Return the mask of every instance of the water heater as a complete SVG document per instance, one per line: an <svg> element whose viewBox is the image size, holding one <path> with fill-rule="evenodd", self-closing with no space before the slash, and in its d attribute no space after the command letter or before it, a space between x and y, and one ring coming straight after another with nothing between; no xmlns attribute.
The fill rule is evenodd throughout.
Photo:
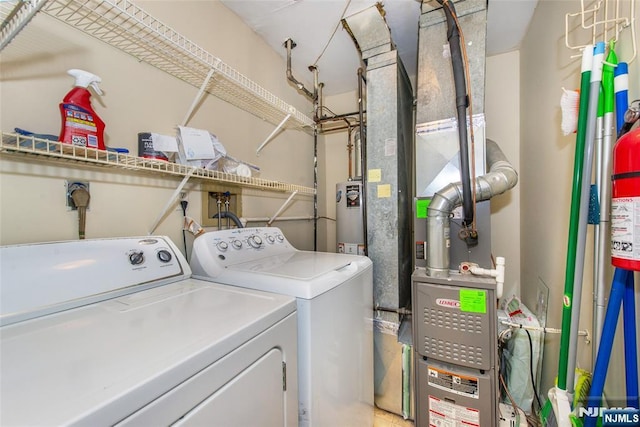
<svg viewBox="0 0 640 427"><path fill-rule="evenodd" d="M343 253L361 255L366 255L365 246L366 246L364 233L363 218L364 200L362 192L363 190L363 185L361 181L349 181L336 184L336 231L337 253Z"/></svg>

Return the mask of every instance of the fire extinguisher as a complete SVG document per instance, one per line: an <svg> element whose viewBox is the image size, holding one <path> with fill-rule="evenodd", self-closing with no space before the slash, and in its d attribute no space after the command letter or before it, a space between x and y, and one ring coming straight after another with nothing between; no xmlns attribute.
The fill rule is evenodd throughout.
<svg viewBox="0 0 640 427"><path fill-rule="evenodd" d="M622 135L615 144L613 151L612 178L611 233L611 239L612 265L628 270L640 271L640 127ZM626 113L636 114L635 120L624 120L632 125L638 118L638 110L631 110Z"/></svg>

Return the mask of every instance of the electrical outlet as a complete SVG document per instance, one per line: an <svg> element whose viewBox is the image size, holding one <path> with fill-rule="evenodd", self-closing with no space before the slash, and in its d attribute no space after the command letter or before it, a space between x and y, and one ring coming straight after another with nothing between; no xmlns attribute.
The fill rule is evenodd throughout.
<svg viewBox="0 0 640 427"><path fill-rule="evenodd" d="M90 192L89 182L85 181L76 181L68 180L64 182L66 191L65 195L66 199L66 206L68 211L78 210L71 196L72 192L78 188L83 188L89 192Z"/></svg>

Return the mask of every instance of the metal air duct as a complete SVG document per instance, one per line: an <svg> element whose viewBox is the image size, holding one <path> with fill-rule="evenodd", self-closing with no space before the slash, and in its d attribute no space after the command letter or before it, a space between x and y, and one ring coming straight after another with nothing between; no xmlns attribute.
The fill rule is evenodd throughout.
<svg viewBox="0 0 640 427"><path fill-rule="evenodd" d="M364 159L362 174L366 197L366 234L367 254L373 262L374 276L374 304L377 309L373 319L375 355L375 402L378 407L407 417L411 417L410 376L406 374L410 365L407 361L412 353L398 340L404 315L400 314L411 305L411 223L412 167L414 136L413 91L409 78L391 38L391 33L384 18L384 11L380 3L344 19L343 24L356 44L366 65L366 133L362 147Z"/></svg>

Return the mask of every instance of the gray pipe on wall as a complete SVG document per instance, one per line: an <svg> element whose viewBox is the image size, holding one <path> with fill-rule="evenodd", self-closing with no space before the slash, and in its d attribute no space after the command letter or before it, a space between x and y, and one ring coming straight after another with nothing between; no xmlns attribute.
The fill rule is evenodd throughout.
<svg viewBox="0 0 640 427"><path fill-rule="evenodd" d="M461 206L463 202L462 183L457 182L449 184L435 193L427 210L427 275L434 277L449 277L450 218L451 214L456 207ZM476 201L488 200L494 196L504 193L516 185L518 178L517 173L513 167L508 161L498 145L494 141L486 139L486 157L489 170L487 174L476 178L475 183Z"/></svg>

